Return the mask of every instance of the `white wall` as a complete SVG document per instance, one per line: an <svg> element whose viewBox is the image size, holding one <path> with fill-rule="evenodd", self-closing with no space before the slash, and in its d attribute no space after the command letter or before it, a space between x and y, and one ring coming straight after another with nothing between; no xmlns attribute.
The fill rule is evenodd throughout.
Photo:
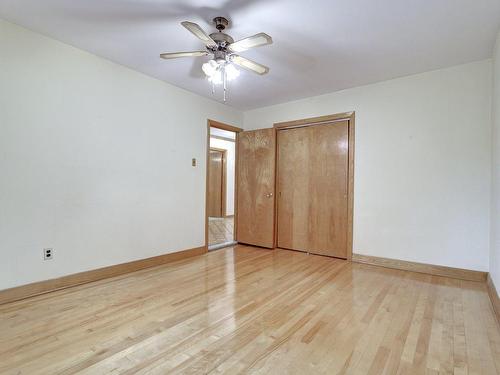
<svg viewBox="0 0 500 375"><path fill-rule="evenodd" d="M234 215L234 198L235 176L235 142L228 141L216 138L210 137L210 146L221 149L227 150L227 157L226 166L227 170L226 183L226 215Z"/></svg>
<svg viewBox="0 0 500 375"><path fill-rule="evenodd" d="M493 88L492 109L493 131L492 138L492 194L491 217L491 231L490 270L491 276L499 293L500 291L500 34L499 32L493 56L493 73L494 79Z"/></svg>
<svg viewBox="0 0 500 375"><path fill-rule="evenodd" d="M271 127L272 123L356 110L354 242L355 253L487 271L489 261L489 223L491 156L491 61L487 60L393 80L293 102L245 112L243 126L247 129Z"/></svg>
<svg viewBox="0 0 500 375"><path fill-rule="evenodd" d="M200 246L204 245L205 167L207 118L239 126L242 119L241 113L210 100L205 99L56 41L0 20L0 257L0 289L105 266ZM56 256L50 261L42 261L43 247L54 247ZM195 156L199 165L193 169L190 161Z"/></svg>
<svg viewBox="0 0 500 375"><path fill-rule="evenodd" d="M204 235L206 118L239 126L243 123L241 113L79 50L0 20L0 235L0 289L203 245ZM499 60L497 47L495 63L496 78L494 155L495 165L491 165L491 60L483 61L246 112L243 117L245 129L269 127L276 122L356 110L355 216L354 249L358 253L488 271L489 251L491 245L491 271L499 286L499 222ZM50 261L42 261L43 247L54 247L56 256ZM491 195L496 207L491 216L491 244L489 240ZM494 192L490 195L491 169L495 172ZM198 167L191 167L191 157L198 158Z"/></svg>

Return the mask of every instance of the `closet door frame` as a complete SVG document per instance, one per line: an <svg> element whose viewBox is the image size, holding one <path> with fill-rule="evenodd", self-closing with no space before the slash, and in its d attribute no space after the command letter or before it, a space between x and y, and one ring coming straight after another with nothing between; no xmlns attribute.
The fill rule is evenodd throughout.
<svg viewBox="0 0 500 375"><path fill-rule="evenodd" d="M276 132L276 149L278 149L279 138L277 132L281 130L319 125L339 121L348 121L348 209L347 218L348 222L347 229L347 260L352 260L353 248L353 219L354 197L354 158L355 136L355 111L342 113L284 122L274 123L274 128ZM278 197L275 201L275 241L277 245L278 229L278 208L279 200ZM276 166L275 191L278 192L278 179L279 173L278 152L276 158Z"/></svg>

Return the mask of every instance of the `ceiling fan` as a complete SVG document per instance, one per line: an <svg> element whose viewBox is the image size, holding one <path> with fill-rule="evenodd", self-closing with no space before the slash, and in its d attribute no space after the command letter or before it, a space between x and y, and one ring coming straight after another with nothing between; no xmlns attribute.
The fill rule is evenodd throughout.
<svg viewBox="0 0 500 375"><path fill-rule="evenodd" d="M263 65L243 57L237 54L252 48L267 45L272 43L272 38L268 35L264 33L259 33L235 42L232 37L223 32L230 22L224 17L216 17L213 20L218 31L208 35L198 24L186 21L180 23L205 44L206 49L197 51L183 52L163 53L159 56L164 59L172 59L186 57L199 57L212 55L212 58L202 66L202 69L212 84L212 93L215 93L215 85L222 84L224 93L224 101L226 101L227 82L237 77L240 74L235 65L243 68L258 74L263 75L269 72L269 68Z"/></svg>

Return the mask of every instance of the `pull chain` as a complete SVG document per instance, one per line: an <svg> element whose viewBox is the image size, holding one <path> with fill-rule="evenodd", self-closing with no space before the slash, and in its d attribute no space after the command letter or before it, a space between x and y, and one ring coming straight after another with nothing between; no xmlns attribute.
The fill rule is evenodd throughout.
<svg viewBox="0 0 500 375"><path fill-rule="evenodd" d="M227 78L225 66L223 68L223 101L226 102L226 98L227 82Z"/></svg>

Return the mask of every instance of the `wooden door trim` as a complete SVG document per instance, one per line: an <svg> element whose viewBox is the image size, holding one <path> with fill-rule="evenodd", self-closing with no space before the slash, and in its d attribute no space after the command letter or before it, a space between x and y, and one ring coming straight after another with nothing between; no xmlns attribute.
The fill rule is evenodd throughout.
<svg viewBox="0 0 500 375"><path fill-rule="evenodd" d="M206 170L205 185L206 185L205 198L205 252L208 252L208 183L209 163L210 141L210 128L212 127L224 130L235 132L235 174L234 197L234 216L233 233L233 237L236 241L236 236L237 216L238 212L237 207L237 196L238 192L237 188L238 180L238 134L244 130L241 128L226 124L215 120L207 119L206 162Z"/></svg>
<svg viewBox="0 0 500 375"><path fill-rule="evenodd" d="M355 138L355 111L347 112L330 115L284 122L275 123L274 127L276 134L276 151L277 152L279 145L278 131L288 129L325 124L340 121L348 121L348 211L347 218L348 222L347 229L347 239L348 243L347 248L347 260L352 260L353 248L353 220L354 198L354 170L355 164L354 160ZM278 200L276 196L275 205L275 246L277 246L278 228ZM276 153L275 191L278 192L278 177L279 173L278 162L278 154Z"/></svg>
<svg viewBox="0 0 500 375"><path fill-rule="evenodd" d="M241 128L230 125L220 122L214 120L208 119L209 126L212 127L219 128L219 129L231 131L237 133L243 131L243 129Z"/></svg>
<svg viewBox="0 0 500 375"><path fill-rule="evenodd" d="M354 110L350 112L347 112L330 115L322 116L311 118L289 121L285 122L275 123L274 126L277 130L297 127L318 125L322 123L328 123L336 121L343 121L345 120L350 121L354 121L355 114Z"/></svg>
<svg viewBox="0 0 500 375"><path fill-rule="evenodd" d="M227 150L222 148L210 147L210 151L216 151L222 153L222 177L221 182L222 180L221 193L221 217L226 217L227 211L226 213L227 206L226 208L227 194Z"/></svg>

